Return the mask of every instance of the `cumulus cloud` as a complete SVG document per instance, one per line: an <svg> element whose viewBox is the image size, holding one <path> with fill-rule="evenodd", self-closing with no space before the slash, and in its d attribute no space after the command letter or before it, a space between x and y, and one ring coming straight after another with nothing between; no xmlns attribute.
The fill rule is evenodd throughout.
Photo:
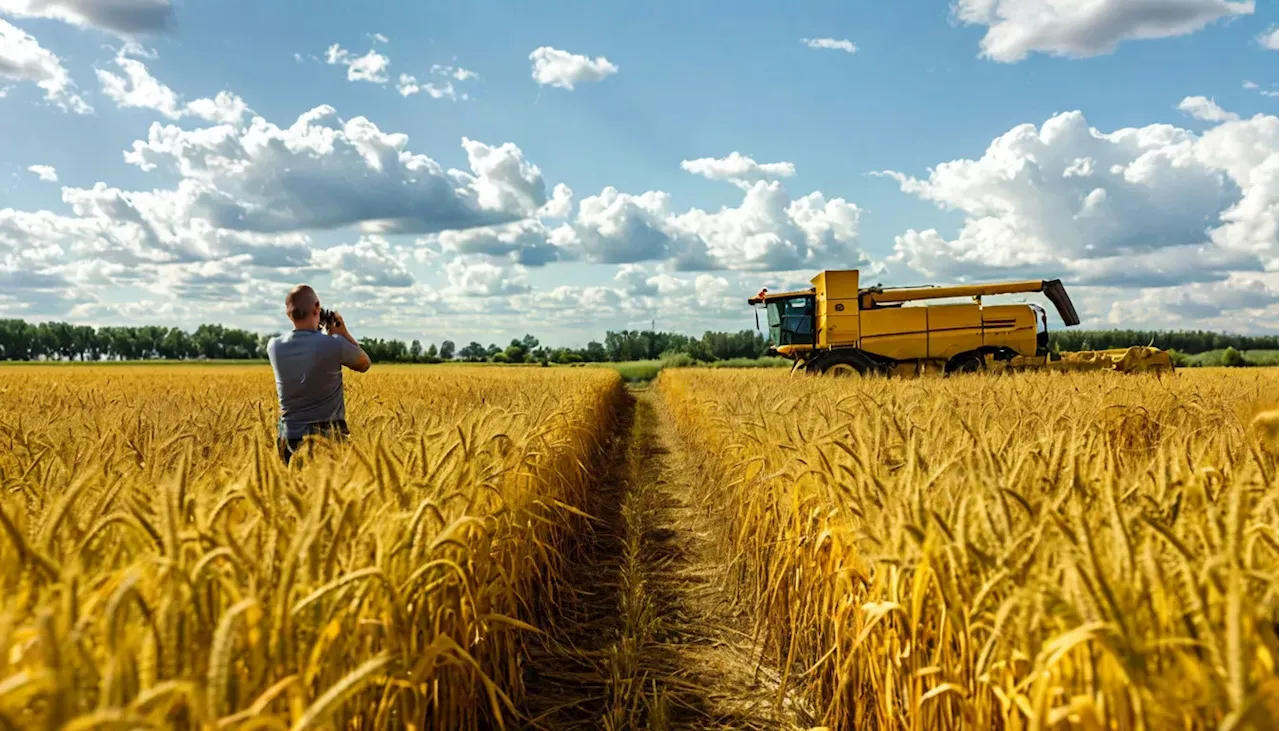
<svg viewBox="0 0 1280 731"><path fill-rule="evenodd" d="M50 18L59 20L81 27L90 27L121 36L133 36L170 30L174 24L173 8L169 0L0 0L0 13L20 17Z"/></svg>
<svg viewBox="0 0 1280 731"><path fill-rule="evenodd" d="M525 160L522 152L510 142L497 147L463 138L470 171L446 170L426 155L410 152L406 134L384 132L363 116L343 121L332 107L321 106L301 115L293 125L282 129L258 116L242 129L226 125L190 130L153 122L147 141L136 141L124 159L148 171L164 165L184 178L167 196L185 216L205 218L217 227L245 231L275 232L362 224L375 231L427 233L503 223L530 216L546 202L545 186L538 168Z"/></svg>
<svg viewBox="0 0 1280 731"><path fill-rule="evenodd" d="M461 256L447 262L444 269L449 283L447 293L452 296L471 297L491 297L521 294L531 290L523 267L494 262L491 258L482 256Z"/></svg>
<svg viewBox="0 0 1280 731"><path fill-rule="evenodd" d="M820 49L837 50L852 54L856 53L857 49L857 45L847 39L821 38L802 38L801 43L813 49Z"/></svg>
<svg viewBox="0 0 1280 731"><path fill-rule="evenodd" d="M57 182L58 178L56 170L53 166L36 164L28 166L27 170L37 176L41 181L48 182Z"/></svg>
<svg viewBox="0 0 1280 731"><path fill-rule="evenodd" d="M1280 135L1277 117L1260 115L1248 120L1227 120L1201 135L1166 124L1104 133L1090 127L1080 111L1056 115L1039 127L1021 124L993 141L981 158L940 163L923 179L890 172L903 191L966 215L958 237L949 240L935 230L909 230L895 238L893 260L931 277L1070 276L1102 283L1108 270L1124 270L1127 284L1168 284L1206 274L1222 278L1232 270L1274 268L1277 256L1277 139Z"/></svg>
<svg viewBox="0 0 1280 731"><path fill-rule="evenodd" d="M430 69L430 73L441 80L422 83L415 76L408 74L401 74L396 85L397 91L403 96L407 97L419 93L425 93L433 99L466 100L470 98L468 92L459 92L454 85L454 81L461 82L479 77L476 72L460 67L435 64Z"/></svg>
<svg viewBox="0 0 1280 731"><path fill-rule="evenodd" d="M1220 122L1240 119L1238 114L1224 110L1215 101L1202 96L1190 96L1184 98L1179 104L1177 108L1195 118L1203 121Z"/></svg>
<svg viewBox="0 0 1280 731"><path fill-rule="evenodd" d="M333 287L345 290L361 287L408 287L414 285L414 278L406 267L405 258L401 253L395 251L390 243L383 236L365 235L353 244L343 244L313 252L312 264L331 271Z"/></svg>
<svg viewBox="0 0 1280 731"><path fill-rule="evenodd" d="M1273 26L1270 30L1258 36L1257 41L1264 47L1271 50L1280 50L1280 28Z"/></svg>
<svg viewBox="0 0 1280 731"><path fill-rule="evenodd" d="M481 76L473 70L447 65L431 64L430 75L440 79L440 81L419 82L413 74L401 74L395 88L403 96L412 96L416 93L425 93L433 99L446 99L453 101L472 99L470 93L458 91L453 82L464 82Z"/></svg>
<svg viewBox="0 0 1280 731"><path fill-rule="evenodd" d="M1242 87L1247 90L1257 91L1260 95L1273 98L1279 96L1280 94L1277 90L1269 90L1263 89L1255 82L1247 80L1243 82Z"/></svg>
<svg viewBox="0 0 1280 731"><path fill-rule="evenodd" d="M151 109L170 119L194 116L215 123L237 124L249 110L244 101L236 95L226 91L219 92L214 99L202 98L185 104L178 93L152 76L145 63L135 57L154 58L153 54L134 44L128 42L117 53L114 62L121 74L102 69L95 69L103 94L122 108L134 108Z"/></svg>
<svg viewBox="0 0 1280 731"><path fill-rule="evenodd" d="M983 25L988 29L980 44L982 56L999 62L1018 62L1034 52L1071 57L1089 57L1112 53L1121 41L1179 36L1194 32L1221 18L1254 13L1254 0L1180 0L1171 3L1164 0L1097 0L1090 2L1075 0L957 0L952 6L955 17L964 24Z"/></svg>
<svg viewBox="0 0 1280 731"><path fill-rule="evenodd" d="M459 231L446 231L428 238L424 243L429 247L434 247L438 254L452 258L458 256L479 255L508 259L513 263L528 267L542 266L566 257L561 248L549 240L549 231L538 219L530 219L506 225L468 229Z"/></svg>
<svg viewBox="0 0 1280 731"><path fill-rule="evenodd" d="M570 216L572 211L573 191L567 184L559 183L554 187L552 196L538 212L539 217L566 218Z"/></svg>
<svg viewBox="0 0 1280 731"><path fill-rule="evenodd" d="M572 91L579 84L600 81L618 72L618 67L603 56L593 58L545 46L535 49L529 56L532 64L532 78L540 85L547 85Z"/></svg>
<svg viewBox="0 0 1280 731"><path fill-rule="evenodd" d="M152 76L142 61L133 58L128 54L146 55L139 47L126 45L116 54L115 63L125 76L101 69L95 70L102 88L102 93L121 107L150 108L171 119L176 119L182 115L182 110L175 92Z"/></svg>
<svg viewBox="0 0 1280 731"><path fill-rule="evenodd" d="M731 182L745 188L754 182L795 176L795 164L788 162L766 163L758 163L753 159L735 151L723 158L703 158L681 161L681 168L688 172L714 180Z"/></svg>
<svg viewBox="0 0 1280 731"><path fill-rule="evenodd" d="M857 249L860 211L856 205L839 198L829 200L818 191L793 200L779 182L759 181L747 187L741 205L708 212L697 208L680 213L672 212L670 194L656 190L633 196L608 186L599 195L582 198L577 216L562 230L552 231L552 237L572 255L596 262L619 264L661 260L676 270L690 271L724 269L777 270L808 268L839 268L867 263L866 257Z"/></svg>
<svg viewBox="0 0 1280 731"><path fill-rule="evenodd" d="M0 18L0 79L34 83L43 91L47 101L64 109L79 114L93 113L92 107L78 95L76 86L58 56L41 46L34 37Z"/></svg>
<svg viewBox="0 0 1280 731"><path fill-rule="evenodd" d="M1104 292L1112 302L1102 313L1101 321L1109 326L1128 327L1135 322L1146 323L1153 327L1183 329L1189 321L1217 330L1236 332L1243 330L1259 332L1274 331L1280 293L1259 279L1246 275L1235 275L1224 280L1205 283L1193 283L1179 287L1143 288L1133 292Z"/></svg>
<svg viewBox="0 0 1280 731"><path fill-rule="evenodd" d="M343 48L335 42L327 50L325 57L326 63L330 65L341 65L347 67L347 79L351 81L362 81L380 84L385 84L389 79L387 71L390 65L390 59L373 49L361 56L353 56L349 50Z"/></svg>

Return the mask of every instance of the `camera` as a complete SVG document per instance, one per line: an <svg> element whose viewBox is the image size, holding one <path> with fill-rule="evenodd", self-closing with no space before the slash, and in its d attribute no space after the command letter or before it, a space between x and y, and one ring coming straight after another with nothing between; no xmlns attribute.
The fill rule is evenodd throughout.
<svg viewBox="0 0 1280 731"><path fill-rule="evenodd" d="M327 333L331 332L337 325L338 320L336 313L332 310L321 308L319 315L319 323L321 328Z"/></svg>

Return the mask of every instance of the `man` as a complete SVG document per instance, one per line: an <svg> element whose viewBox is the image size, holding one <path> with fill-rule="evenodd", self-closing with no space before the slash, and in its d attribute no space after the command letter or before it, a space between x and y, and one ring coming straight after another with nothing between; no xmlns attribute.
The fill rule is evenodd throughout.
<svg viewBox="0 0 1280 731"><path fill-rule="evenodd" d="M342 373L343 365L357 372L365 372L371 367L371 360L349 332L343 319L335 312L329 335L320 331L321 308L319 298L310 286L300 285L290 291L285 301L286 312L294 327L292 332L273 338L268 345L268 356L274 372L281 413L278 428L278 452L286 465L308 435L319 434L341 439L349 433L346 423Z"/></svg>

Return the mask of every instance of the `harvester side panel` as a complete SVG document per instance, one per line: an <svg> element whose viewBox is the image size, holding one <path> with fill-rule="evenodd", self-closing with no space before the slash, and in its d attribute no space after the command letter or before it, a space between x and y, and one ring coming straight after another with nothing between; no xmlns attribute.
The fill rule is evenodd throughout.
<svg viewBox="0 0 1280 731"><path fill-rule="evenodd" d="M1034 311L1028 305L996 305L982 307L983 340L985 345L991 347L1006 347L1023 356L1034 356L1036 352L1036 319Z"/></svg>
<svg viewBox="0 0 1280 731"><path fill-rule="evenodd" d="M928 307L902 307L866 310L861 312L861 350L898 360L920 359L928 357Z"/></svg>
<svg viewBox="0 0 1280 731"><path fill-rule="evenodd" d="M811 280L816 292L815 311L816 336L815 345L819 348L858 345L860 335L858 309L859 272L855 270L834 271L823 271Z"/></svg>
<svg viewBox="0 0 1280 731"><path fill-rule="evenodd" d="M928 319L928 358L948 359L960 353L975 350L983 344L983 335L980 306L976 304L944 304L927 307Z"/></svg>

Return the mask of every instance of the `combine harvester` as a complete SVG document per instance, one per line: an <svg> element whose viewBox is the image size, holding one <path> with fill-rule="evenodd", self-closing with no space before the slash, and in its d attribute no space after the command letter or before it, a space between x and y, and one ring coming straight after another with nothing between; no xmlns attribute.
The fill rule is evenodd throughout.
<svg viewBox="0 0 1280 731"><path fill-rule="evenodd" d="M1035 304L982 305L982 296L1043 292L1067 326L1079 325L1079 318L1060 280L1037 280L936 287L860 288L858 270L823 271L811 280L813 288L776 294L763 290L747 304L765 307L769 331L770 352L795 360L793 371L839 375L869 374L914 375L1013 370L1109 370L1126 373L1174 371L1169 353L1152 347L1050 354L1046 311ZM904 303L970 297L972 302L908 306Z"/></svg>

